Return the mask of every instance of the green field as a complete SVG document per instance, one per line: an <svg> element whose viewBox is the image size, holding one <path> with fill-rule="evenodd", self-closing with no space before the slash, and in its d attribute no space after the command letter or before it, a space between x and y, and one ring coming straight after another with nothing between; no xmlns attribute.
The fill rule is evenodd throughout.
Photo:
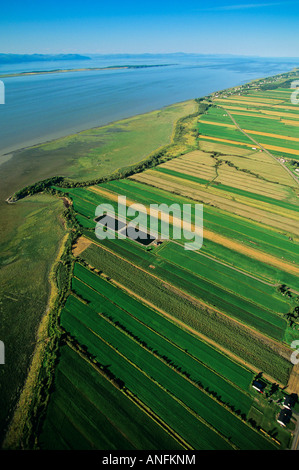
<svg viewBox="0 0 299 470"><path fill-rule="evenodd" d="M62 450L113 450L121 448L127 450L145 448L151 450L163 448L171 450L182 449L180 444L163 430L159 425L137 406L124 394L88 362L68 346L61 347L59 362L55 375L55 390L52 395L40 440L41 449Z"/></svg>
<svg viewBox="0 0 299 470"><path fill-rule="evenodd" d="M170 394L155 381L150 378L119 351L102 339L102 335L109 337L109 342L115 342L119 336L124 341L123 348L129 355L135 352L136 347L140 353L137 359L143 362L145 351L136 345L118 330L105 321L105 329L100 332L98 328L102 323L98 315L93 316L87 306L82 303L75 313L66 308L61 319L63 327L67 329L80 343L85 345L90 353L95 356L96 360L105 367L109 366L109 373L125 382L125 386L136 394L140 400L148 406L164 421L191 445L200 448L217 449L226 449L230 448L228 443L205 424L198 420L191 411L182 406L175 397ZM83 322L87 321L88 326L92 324L96 331L94 332ZM194 426L198 427L198 433L194 433ZM76 316L79 312L80 307L80 321ZM157 368L161 367L159 360Z"/></svg>
<svg viewBox="0 0 299 470"><path fill-rule="evenodd" d="M93 316L90 307L83 304L79 305L77 300L70 298L68 303L62 313L61 324L65 328L82 343L87 345L88 351L95 356L103 364L104 357L98 351L104 343L104 349L110 348L111 352L109 356L110 369L118 378L122 379L127 387L155 410L159 410L159 414L162 418L165 412L155 403L147 401L151 391L156 390L156 398L159 403L161 397L167 395L179 404L183 402L182 411L175 417L186 415L184 422L188 421L191 409L194 413L193 419L197 416L202 418L237 446L242 449L270 449L274 447L260 435L249 427L229 411L168 365L159 359L110 321L94 312ZM141 387L137 386L135 381L141 371L145 379ZM199 444L203 437L200 433L192 438L192 446L195 438ZM178 421L174 429L181 433ZM119 356L116 364L113 359L115 353ZM120 368L122 361L126 361L126 367ZM145 382L149 380L151 382L147 388ZM97 342L102 343L98 349ZM133 364L138 368L132 369ZM187 438L186 433L182 437Z"/></svg>
<svg viewBox="0 0 299 470"><path fill-rule="evenodd" d="M148 273L139 270L131 264L94 245L86 249L81 256L91 265L105 273L157 307L162 309L204 334L251 363L256 365L262 370L282 381L287 381L290 369L289 362L279 356L266 345L259 342L239 324L235 325L227 318L215 312L210 311L206 308L197 306L178 291L173 291Z"/></svg>
<svg viewBox="0 0 299 470"><path fill-rule="evenodd" d="M196 380L203 382L210 380L218 381L217 388L213 388L214 392L222 389L220 384L226 385L230 391L226 396L226 401L233 400L233 394L230 395L232 389L218 376L222 376L243 390L248 392L253 375L247 370L213 349L205 343L186 332L157 312L147 307L95 274L76 263L74 272L73 287L74 292L89 302L89 306L101 311L104 305L109 316L115 311L115 317L119 322L123 317L124 325L128 325L129 331L139 338L148 338L150 349L157 348L163 352L169 351L172 362L182 365L186 360L187 371L192 374L199 374ZM208 371L212 368L217 374L219 379ZM211 389L212 383L208 381L206 385ZM120 308L124 309L128 314L124 313ZM187 349L189 356L185 355Z"/></svg>
<svg viewBox="0 0 299 470"><path fill-rule="evenodd" d="M244 102L237 96L232 96L215 101L215 105L225 108L210 108L208 113L201 120L230 125L233 124L231 119L225 112L226 105L240 127L246 131L256 141L263 145L267 145L281 147L281 149L272 149L271 152L277 156L284 156L291 159L297 158L296 155L299 155L299 142L291 139L293 138L298 139L298 126L291 124L292 120L296 121L296 117L291 117L285 116L285 119L291 121L287 123L283 123L284 114L292 114L299 117L296 107L291 105L290 92L282 94L279 90L279 93L271 92L264 94L259 92L249 94L245 97ZM233 140L241 144L248 143L248 137L235 128L218 126L201 123L199 119L199 130L201 134L212 137ZM259 114L263 117L249 116L242 116L239 109L234 112L230 107L235 107L243 109L245 113L249 112ZM271 136L252 134L249 131L254 131L271 134ZM280 116L274 113L281 113L281 118ZM295 151L289 153L288 149ZM272 115L276 119L271 119ZM290 139L283 138L288 136ZM281 99L281 102L275 102Z"/></svg>
<svg viewBox="0 0 299 470"><path fill-rule="evenodd" d="M221 210L205 205L204 208L204 215L205 227L217 233L224 233L229 238L246 243L250 246L254 243L258 245L258 249L279 257L283 256L286 260L299 263L298 244L290 240L286 234L282 234L263 226ZM100 184L100 187L111 191L118 195L126 195L127 198L145 205L163 203L170 205L174 203L193 203L194 201L168 192L164 190L156 188L134 181L127 179ZM116 203L111 200L86 189L65 189L74 201L74 207L81 215L89 218L84 225L90 229L90 220L94 220L96 207L101 203L109 203L116 207Z"/></svg>
<svg viewBox="0 0 299 470"><path fill-rule="evenodd" d="M284 319L272 312L287 313L291 307L285 300L281 300L273 288L245 276L243 280L244 284L237 279L243 275L235 271L218 264L213 261L196 256L195 261L191 254L186 256L182 247L175 245L167 255L167 247L158 252L157 256L149 255L146 261L139 261L135 254L130 251L131 244L120 242L108 245L104 241L104 246L110 246L115 252L120 254L138 266L145 268L149 272L153 272L149 266L155 265L154 274L162 280L167 281L181 290L234 317L277 339L283 339L286 323ZM219 276L225 276L221 282Z"/></svg>
<svg viewBox="0 0 299 470"><path fill-rule="evenodd" d="M238 129L233 129L229 127L225 127L206 124L199 121L199 133L205 136L215 137L221 139L225 139L238 142L248 144L254 146L251 140L246 136ZM263 144L273 145L275 146L297 150L299 156L299 142L295 142L291 140L284 139L278 135L271 137L258 135L247 133L260 143ZM262 132L270 132L271 128L270 123ZM240 120L238 116L237 122L241 125L243 124L245 130L246 129L244 121ZM274 133L278 130L273 126L272 132ZM296 135L296 131L297 130L293 129L294 138ZM280 132L283 132L284 130L280 128ZM252 125L254 126L254 122Z"/></svg>
<svg viewBox="0 0 299 470"><path fill-rule="evenodd" d="M51 268L58 254L59 246L62 242L65 232L62 222L63 205L61 201L47 195L37 195L27 200L21 201L19 205L10 206L11 211L9 218L4 219L7 225L3 224L0 262L0 299L1 321L1 339L5 342L6 352L6 364L1 366L0 371L1 404L0 411L0 441L3 439L7 423L7 419L11 417L11 412L17 401L20 387L26 378L31 356L34 350L34 343L39 325L48 302L50 290L49 276ZM17 232L13 228L13 222L10 217L15 217L14 223L17 223ZM8 231L6 239L4 228Z"/></svg>

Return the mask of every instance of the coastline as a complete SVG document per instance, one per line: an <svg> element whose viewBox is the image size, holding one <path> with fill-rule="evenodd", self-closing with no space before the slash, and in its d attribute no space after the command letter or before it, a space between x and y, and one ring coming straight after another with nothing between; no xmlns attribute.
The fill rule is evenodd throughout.
<svg viewBox="0 0 299 470"><path fill-rule="evenodd" d="M51 291L49 297L48 305L40 321L35 349L29 371L16 408L6 436L4 442L4 448L9 448L17 442L20 438L25 425L26 420L30 411L30 401L28 398L34 390L38 375L40 365L41 365L45 350L45 335L49 323L51 307L53 304L57 295L57 289L53 275L54 270L56 263L58 263L69 234L66 233L58 252L57 257L51 268L49 278L51 287ZM173 141L176 125L175 121L171 137L171 142ZM131 118L120 119L108 124L115 124ZM218 93L236 88L232 86L230 89L222 90ZM149 113L142 113L133 117L141 116ZM19 422L23 422L23 426L20 430ZM84 131L79 131L73 135L75 135ZM35 147L43 144L36 144ZM94 127L92 129L96 129L99 127ZM180 103L185 103L185 101Z"/></svg>
<svg viewBox="0 0 299 470"><path fill-rule="evenodd" d="M80 133L102 128L106 126L114 125L127 120L144 116L152 112L158 112L170 106L174 106L193 101L194 101L195 97L185 100L172 102L159 108L154 108L137 114L133 113L119 119L104 122L98 125L93 125L85 127L81 127L77 130L67 129L62 133L57 133L46 136L40 140L25 141L25 142L18 144L17 148L9 147L2 150L0 149L0 167L16 156L19 152L31 149L44 145L50 144L57 140L79 135ZM237 87L238 85L234 85L234 86L227 88L214 91L208 96L212 96L213 94L227 92ZM249 81L245 84L250 84L270 77L261 77ZM207 96L199 96L195 98L203 99L207 98ZM161 67L158 65L154 67ZM110 69L108 67L104 69Z"/></svg>
<svg viewBox="0 0 299 470"><path fill-rule="evenodd" d="M13 159L18 153L39 147L45 145L51 144L59 139L63 139L77 136L82 133L94 130L103 128L107 126L116 125L125 121L128 120L145 116L150 113L158 112L162 110L171 106L179 105L190 102L194 101L194 97L190 99L176 102L165 105L160 108L151 109L151 110L140 113L129 115L125 117L116 120L108 121L102 124L89 127L80 128L79 130L67 130L61 134L57 134L49 136L45 136L45 140L41 140L29 142L25 142L16 148L15 149L10 147L2 150L0 148L0 167L5 164L9 161ZM200 99L204 99L204 97L200 97Z"/></svg>
<svg viewBox="0 0 299 470"><path fill-rule="evenodd" d="M20 393L11 415L2 445L2 449L11 449L20 444L20 440L30 412L30 407L34 393L36 384L38 383L40 367L45 356L47 334L46 334L51 318L51 312L54 304L58 297L58 291L55 282L56 279L54 275L55 269L60 260L62 254L69 238L69 231L63 239L54 262L50 267L49 274L50 290L47 305L38 324L38 331L36 336L34 349L26 375L25 381L20 388ZM100 127L116 124L140 117L159 112L165 108L174 106L187 104L196 106L196 102L193 99L166 106L157 110L135 115L124 119L118 120ZM177 118L173 123L169 135L169 142L172 143L173 141L177 124L181 118ZM170 144L165 143L155 150L158 150ZM31 146L25 149L31 149L43 144L36 144L35 146ZM6 200L5 204L11 204L16 207L16 204ZM76 135L85 131L80 131L72 135ZM99 127L95 127L86 130L98 129ZM189 116L185 112L182 117ZM52 139L50 143L58 139ZM21 151L23 149L19 149L16 153ZM65 219L64 224L66 231Z"/></svg>
<svg viewBox="0 0 299 470"><path fill-rule="evenodd" d="M158 64L148 65L130 65L118 66L96 67L85 68L63 69L58 69L46 71L41 71L21 72L4 74L0 74L0 78L10 78L24 76L42 75L62 73L76 72L97 71L115 70L130 69L141 69L146 68L163 67L167 67L176 64Z"/></svg>

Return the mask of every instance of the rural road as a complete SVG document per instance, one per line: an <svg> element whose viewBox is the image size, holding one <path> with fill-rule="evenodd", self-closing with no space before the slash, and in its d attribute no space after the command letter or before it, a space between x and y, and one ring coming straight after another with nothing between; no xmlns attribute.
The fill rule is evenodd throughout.
<svg viewBox="0 0 299 470"><path fill-rule="evenodd" d="M297 413L293 412L293 416L296 418L297 422L296 429L295 431L293 440L291 450L299 450L299 413Z"/></svg>
<svg viewBox="0 0 299 470"><path fill-rule="evenodd" d="M236 127L248 138L255 144L259 147L284 168L290 175L299 186L299 180L286 166L286 165L273 155L266 149L257 141L245 132L239 125L231 114L227 109L223 107L218 105L218 106L226 112Z"/></svg>

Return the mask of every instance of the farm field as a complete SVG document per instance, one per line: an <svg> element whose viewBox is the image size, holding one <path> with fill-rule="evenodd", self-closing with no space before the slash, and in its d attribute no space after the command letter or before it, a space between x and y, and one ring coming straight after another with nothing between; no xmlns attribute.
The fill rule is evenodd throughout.
<svg viewBox="0 0 299 470"><path fill-rule="evenodd" d="M55 378L55 391L51 398L46 420L40 440L42 449L51 449L56 450L69 449L80 450L101 449L113 450L120 447L126 450L142 448L153 449L159 449L161 445L166 449L184 449L179 443L165 431L148 415L114 385L98 370L89 362L68 346L63 346L61 352Z"/></svg>
<svg viewBox="0 0 299 470"><path fill-rule="evenodd" d="M209 205L205 205L205 239L221 242L232 247L232 241L241 242L248 245L247 253L254 255L254 251L249 248L258 247L258 249L277 257L276 263L281 267L283 263L278 259L282 254L286 264L286 269L299 274L299 271L289 263L299 262L298 248L298 244L291 241L286 234L268 230L270 229L259 224L254 224L243 218L234 216L226 211L217 210ZM71 195L74 202L74 209L79 212L82 221L86 221L85 227L88 229L95 216L95 209L100 202L109 203L113 205L117 208L117 199L118 195L125 194L128 202L139 202L145 205L165 203L170 205L174 203L190 203L194 202L190 198L182 197L159 188L153 188L149 185L142 184L129 179L114 182L104 183L97 187L93 187L89 189L67 189L64 191ZM223 235L220 239L213 234ZM238 244L238 248L243 249Z"/></svg>
<svg viewBox="0 0 299 470"><path fill-rule="evenodd" d="M79 300L70 298L62 313L61 324L82 342L82 335L84 344L88 343L88 350L101 362L101 350L103 344L103 350L111 350L109 356L111 365L110 370L125 383L127 387L149 406L159 413L159 417L165 415L166 404L163 399L163 410L159 404L166 395L180 405L174 419L167 416L167 422L173 426L176 422L175 429L179 434L183 432L183 439L188 439L192 446L199 446L203 437L202 432L198 435L188 436L186 430L182 430L182 425L177 421L179 417L186 416L183 420L185 426L196 418L200 421L198 425L206 423L207 433L211 433L213 428L218 430L226 438L230 437L232 444L240 448L251 448L270 449L274 447L259 434L205 392L201 391L198 387L148 350L141 344L110 320L110 311L108 307L102 307L109 318L96 312L92 313L90 307L83 304L78 305ZM142 371L145 380L149 383L149 387L139 386L137 382ZM222 445L226 447L225 441L221 444L220 436L213 438L213 446ZM156 403L149 401L149 396L155 389ZM116 353L119 357L116 364L113 359ZM126 363L126 367L120 369L121 363ZM97 342L101 344L97 347ZM136 366L132 370L132 365Z"/></svg>
<svg viewBox="0 0 299 470"><path fill-rule="evenodd" d="M157 158L122 177L108 177L100 183L53 185L50 191L70 201L70 213L78 227L78 238L71 248L70 264L72 273L66 297L58 317L58 326L61 331L60 355L39 442L41 448L157 449L160 441L164 449L191 449L206 450L229 449L255 450L286 449L291 445L294 422L282 429L277 420L285 394L294 392L293 367L290 358L292 341L298 339L299 282L299 184L294 173L288 171L285 163L299 158L299 112L290 105L291 89L281 88L271 90L246 91L242 93L233 92L214 94L203 100L203 112L190 132L190 140L185 136L185 147L178 145L176 154L161 151ZM181 227L177 212L164 213L166 205L203 204L203 243L200 250L186 250L187 234L169 241L163 222L169 217L171 235ZM126 196L122 211L136 202L143 219L138 228L149 234L150 205L165 204L156 226L155 237L144 242L119 236L127 233L122 218L117 220L119 196ZM116 216L117 228L107 227L108 239L97 238L103 222L95 215L99 204L109 204L110 222ZM261 395L252 386L254 380L262 380L266 388ZM131 412L135 417L126 431L125 420ZM193 230L197 221L191 212L190 226ZM127 221L134 221L133 210Z"/></svg>
<svg viewBox="0 0 299 470"><path fill-rule="evenodd" d="M285 350L264 337L264 344L256 344L254 330L249 330L244 326L231 320L228 316L221 314L218 310L210 308L202 303L196 303L194 297L190 297L178 288L161 282L154 274L144 271L131 263L113 254L113 252L91 244L81 255L86 262L98 269L102 269L105 273L119 284L139 298L144 299L148 305L152 305L178 320L216 342L230 352L241 356L247 364L258 364L260 368L273 377L280 377L282 381L287 381L290 368L288 362L284 358ZM234 335L228 335L228 331L234 331ZM242 348L239 346L242 336ZM248 345L247 351L244 344Z"/></svg>
<svg viewBox="0 0 299 470"><path fill-rule="evenodd" d="M252 373L210 347L210 346L184 331L154 310L129 296L126 292L120 290L115 286L77 263L74 270L73 288L74 292L83 298L88 300L89 305L97 311L104 306L111 315L114 309L116 317L119 321L123 317L124 325L128 326L130 333L134 333L134 337L149 338L147 344L150 349L159 348L159 343L161 343L160 347L164 352L168 347L170 356L168 358L185 363L189 368L189 374L201 374L196 380L203 382L214 379L214 392L225 391L220 384L238 395L237 390L229 386L230 381L247 393L249 390L252 378ZM246 402L246 396L243 395L245 409L250 404L250 400ZM230 394L226 393L227 403L234 398ZM211 369L217 373L217 377L210 373ZM189 353L188 357L184 354L187 349ZM210 389L213 383L207 382ZM226 381L221 380L221 376L225 377ZM223 398L222 393L217 394ZM119 310L125 308L125 312Z"/></svg>
<svg viewBox="0 0 299 470"><path fill-rule="evenodd" d="M171 285L194 297L203 302L207 306L213 307L251 326L276 339L283 339L286 322L279 314L287 313L291 307L287 303L281 302L279 298L267 298L266 287L258 281L258 290L254 291L254 279L248 278L243 286L240 282L236 290L236 283L239 276L234 270L221 285L215 283L216 278L219 284L219 276L225 275L220 268L214 272L214 279L210 270L216 265L211 259L206 263L197 263L197 259L188 258L184 261L184 254L180 258L180 251L174 248L175 257L172 249L169 256L172 262L167 259L167 249L165 257L159 255L149 258L146 266L136 260L135 255L127 253L124 247L121 255L136 265L144 268L148 272L152 271L155 276L162 280L168 281ZM275 289L271 288L267 292L275 293ZM192 267L196 266L196 272L192 271ZM253 292L249 300L250 292L250 287ZM148 267L154 265L154 269ZM203 276L206 269L206 277ZM115 251L118 252L117 245Z"/></svg>
<svg viewBox="0 0 299 470"><path fill-rule="evenodd" d="M223 98L216 98L214 101L218 109L211 108L208 116L203 117L204 123L199 123L199 130L203 137L224 140L228 140L235 145L247 143L245 134L240 135L240 131L235 126L231 127L232 121L229 122L229 117L225 111L227 109L247 135L252 137L267 150L271 151L275 155L280 157L295 158L299 156L299 141L297 129L298 125L299 114L295 106L291 104L291 90L284 91L278 90L269 91L265 94L261 92L252 93L245 96L235 96Z"/></svg>
<svg viewBox="0 0 299 470"><path fill-rule="evenodd" d="M193 99L185 102L175 104L159 110L125 119L100 127L91 129L46 143L35 146L28 150L19 151L18 158L22 161L26 161L30 158L39 161L49 160L55 169L55 174L63 174L72 181L85 181L107 175L117 171L121 168L128 167L146 159L150 153L170 143L175 125L177 120L196 111L196 104Z"/></svg>

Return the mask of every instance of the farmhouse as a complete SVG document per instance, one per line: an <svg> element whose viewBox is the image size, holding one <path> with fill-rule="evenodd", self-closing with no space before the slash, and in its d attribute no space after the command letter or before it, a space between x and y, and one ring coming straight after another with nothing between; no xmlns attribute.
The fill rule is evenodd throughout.
<svg viewBox="0 0 299 470"><path fill-rule="evenodd" d="M254 381L252 385L254 389L261 393L264 393L264 388L265 390L266 384L264 382L260 381Z"/></svg>
<svg viewBox="0 0 299 470"><path fill-rule="evenodd" d="M296 396L292 395L287 395L284 400L283 407L284 408L290 410L295 406L297 399L296 401Z"/></svg>
<svg viewBox="0 0 299 470"><path fill-rule="evenodd" d="M292 415L292 413L291 411L287 409L282 409L278 417L277 422L284 427L289 423Z"/></svg>

